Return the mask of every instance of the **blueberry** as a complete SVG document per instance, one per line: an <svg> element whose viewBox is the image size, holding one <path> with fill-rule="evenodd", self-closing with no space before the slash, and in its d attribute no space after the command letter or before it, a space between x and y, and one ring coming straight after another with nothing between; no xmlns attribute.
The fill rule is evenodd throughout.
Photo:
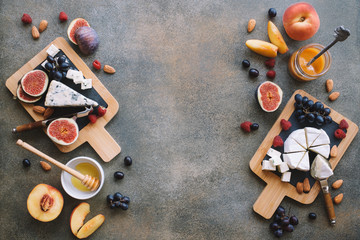
<svg viewBox="0 0 360 240"><path fill-rule="evenodd" d="M299 222L297 217L293 215L293 216L290 217L290 224L294 225L298 225Z"/></svg>
<svg viewBox="0 0 360 240"><path fill-rule="evenodd" d="M315 220L317 217L316 213L309 213L309 215L308 215L310 219Z"/></svg>
<svg viewBox="0 0 360 240"><path fill-rule="evenodd" d="M303 97L302 102L303 106L305 103L306 102L308 101L308 97L304 96L306 97Z"/></svg>
<svg viewBox="0 0 360 240"><path fill-rule="evenodd" d="M305 119L305 115L301 115L297 117L297 121L300 123L303 123L304 122L306 118Z"/></svg>
<svg viewBox="0 0 360 240"><path fill-rule="evenodd" d="M120 203L120 208L123 210L127 210L128 208L128 204L124 203Z"/></svg>
<svg viewBox="0 0 360 240"><path fill-rule="evenodd" d="M48 69L46 70L51 71L54 67L54 65L52 63L48 62L45 64L45 69Z"/></svg>
<svg viewBox="0 0 360 240"><path fill-rule="evenodd" d="M114 178L119 179L123 179L124 177L124 173L120 171L116 171L114 174Z"/></svg>
<svg viewBox="0 0 360 240"><path fill-rule="evenodd" d="M110 194L109 194L106 199L107 203L111 204L114 199L114 196Z"/></svg>
<svg viewBox="0 0 360 240"><path fill-rule="evenodd" d="M60 56L57 61L58 63L58 65L62 65L61 64L66 62L66 56L62 55L64 56Z"/></svg>
<svg viewBox="0 0 360 240"><path fill-rule="evenodd" d="M123 197L121 193L117 192L116 192L113 197L114 199L114 201L118 201Z"/></svg>
<svg viewBox="0 0 360 240"><path fill-rule="evenodd" d="M268 11L269 18L270 17L275 17L277 14L277 12L275 8L270 8Z"/></svg>
<svg viewBox="0 0 360 240"><path fill-rule="evenodd" d="M126 196L123 197L119 200L124 203L129 204L130 202L130 198Z"/></svg>
<svg viewBox="0 0 360 240"><path fill-rule="evenodd" d="M316 124L320 126L324 124L324 118L321 116L317 116L315 120Z"/></svg>
<svg viewBox="0 0 360 240"><path fill-rule="evenodd" d="M250 67L250 61L245 59L245 60L242 61L242 66L246 68Z"/></svg>
<svg viewBox="0 0 360 240"><path fill-rule="evenodd" d="M278 229L274 231L274 234L275 236L280 238L280 236L281 238L283 234L283 230L282 229Z"/></svg>
<svg viewBox="0 0 360 240"><path fill-rule="evenodd" d="M125 166L129 166L132 165L132 158L130 156L126 156L124 159L124 162Z"/></svg>
<svg viewBox="0 0 360 240"><path fill-rule="evenodd" d="M296 94L295 96L295 100L297 104L302 104L302 96L300 94Z"/></svg>
<svg viewBox="0 0 360 240"><path fill-rule="evenodd" d="M313 113L308 113L307 115L306 113L306 118L309 123L313 123L315 119L315 117Z"/></svg>
<svg viewBox="0 0 360 240"><path fill-rule="evenodd" d="M323 112L324 116L328 116L331 112L332 111L328 108L324 108Z"/></svg>
<svg viewBox="0 0 360 240"><path fill-rule="evenodd" d="M325 123L329 124L332 123L333 120L332 119L330 116L325 116L324 119L325 119Z"/></svg>
<svg viewBox="0 0 360 240"><path fill-rule="evenodd" d="M294 105L296 110L301 109L302 109L302 104L299 104L295 102Z"/></svg>
<svg viewBox="0 0 360 240"><path fill-rule="evenodd" d="M46 60L51 63L55 63L55 60L52 56L48 55Z"/></svg>
<svg viewBox="0 0 360 240"><path fill-rule="evenodd" d="M23 161L22 162L24 167L30 167L31 165L31 163L29 159L23 159Z"/></svg>
<svg viewBox="0 0 360 240"><path fill-rule="evenodd" d="M272 222L270 225L270 229L274 231L275 230L279 229L282 227L276 222Z"/></svg>
<svg viewBox="0 0 360 240"><path fill-rule="evenodd" d="M299 109L300 110L296 110L295 113L295 117L298 117L303 114L303 110Z"/></svg>
<svg viewBox="0 0 360 240"><path fill-rule="evenodd" d="M59 66L61 70L68 70L69 68L69 64L66 62L63 63L59 65Z"/></svg>
<svg viewBox="0 0 360 240"><path fill-rule="evenodd" d="M249 75L252 77L258 77L259 75L259 71L257 69L251 68L249 71Z"/></svg>
<svg viewBox="0 0 360 240"><path fill-rule="evenodd" d="M284 216L285 214L285 209L281 206L279 206L276 210L276 214L280 216Z"/></svg>
<svg viewBox="0 0 360 240"><path fill-rule="evenodd" d="M63 77L63 76L62 72L58 71L55 71L55 72L53 76L54 79L58 81L60 81Z"/></svg>
<svg viewBox="0 0 360 240"><path fill-rule="evenodd" d="M255 123L254 123L250 126L251 130L257 130L259 128L259 124Z"/></svg>

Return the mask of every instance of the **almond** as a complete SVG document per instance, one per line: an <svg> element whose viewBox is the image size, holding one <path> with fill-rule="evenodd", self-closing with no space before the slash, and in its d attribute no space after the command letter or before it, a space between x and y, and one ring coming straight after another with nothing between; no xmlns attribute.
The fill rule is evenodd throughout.
<svg viewBox="0 0 360 240"><path fill-rule="evenodd" d="M40 33L44 31L44 29L45 31L48 25L48 22L46 20L42 20L39 25L39 31Z"/></svg>
<svg viewBox="0 0 360 240"><path fill-rule="evenodd" d="M309 179L307 178L305 178L303 182L303 191L306 193L310 192L310 191L311 185L310 187Z"/></svg>
<svg viewBox="0 0 360 240"><path fill-rule="evenodd" d="M329 100L331 101L335 101L340 95L340 93L338 92L334 92L329 95Z"/></svg>
<svg viewBox="0 0 360 240"><path fill-rule="evenodd" d="M38 39L40 36L40 34L37 28L35 27L37 26L33 26L32 29L32 35L33 39Z"/></svg>
<svg viewBox="0 0 360 240"><path fill-rule="evenodd" d="M327 79L326 82L326 90L327 92L331 92L333 89L333 80L331 79Z"/></svg>
<svg viewBox="0 0 360 240"><path fill-rule="evenodd" d="M330 155L331 157L335 158L336 157L338 153L338 149L336 145L335 145L331 148Z"/></svg>
<svg viewBox="0 0 360 240"><path fill-rule="evenodd" d="M46 108L46 109L43 115L44 119L46 119L50 117L54 112L54 109L52 108Z"/></svg>
<svg viewBox="0 0 360 240"><path fill-rule="evenodd" d="M42 114L45 112L45 108L41 106L33 106L33 111L37 113Z"/></svg>
<svg viewBox="0 0 360 240"><path fill-rule="evenodd" d="M254 19L250 19L248 23L247 31L249 32L249 33L253 31L256 25L256 20Z"/></svg>
<svg viewBox="0 0 360 240"><path fill-rule="evenodd" d="M338 189L342 186L343 182L343 181L344 180L340 179L336 181L332 184L332 188L334 189Z"/></svg>
<svg viewBox="0 0 360 240"><path fill-rule="evenodd" d="M303 192L303 183L301 182L297 182L296 189L299 194L302 194Z"/></svg>
<svg viewBox="0 0 360 240"><path fill-rule="evenodd" d="M339 194L333 198L333 202L336 204L340 204L342 202L343 198L343 193L342 193L340 194Z"/></svg>
<svg viewBox="0 0 360 240"><path fill-rule="evenodd" d="M46 171L52 170L51 169L51 165L46 162L42 161L40 161L40 164L42 168Z"/></svg>
<svg viewBox="0 0 360 240"><path fill-rule="evenodd" d="M109 65L104 65L104 69L103 67L104 72L111 74L114 74L116 71L114 68Z"/></svg>

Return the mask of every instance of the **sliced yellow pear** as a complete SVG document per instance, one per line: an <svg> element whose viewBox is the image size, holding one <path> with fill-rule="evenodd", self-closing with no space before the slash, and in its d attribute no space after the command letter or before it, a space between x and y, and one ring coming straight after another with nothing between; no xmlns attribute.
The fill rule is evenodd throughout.
<svg viewBox="0 0 360 240"><path fill-rule="evenodd" d="M271 43L265 41L253 39L251 39L246 41L246 46L251 50L263 56L271 58L275 58L277 55L278 47L275 45Z"/></svg>
<svg viewBox="0 0 360 240"><path fill-rule="evenodd" d="M268 28L268 35L271 43L277 46L278 47L278 51L282 54L286 53L289 50L280 32L276 26L275 24L270 21L269 20L267 30Z"/></svg>
<svg viewBox="0 0 360 240"><path fill-rule="evenodd" d="M82 226L78 232L76 236L80 239L86 238L96 231L103 223L105 220L105 219L104 215L100 214L98 214L98 215L91 219Z"/></svg>
<svg viewBox="0 0 360 240"><path fill-rule="evenodd" d="M80 228L83 226L85 218L90 212L90 205L87 203L85 202L81 202L72 212L70 218L70 225L72 233L76 236Z"/></svg>

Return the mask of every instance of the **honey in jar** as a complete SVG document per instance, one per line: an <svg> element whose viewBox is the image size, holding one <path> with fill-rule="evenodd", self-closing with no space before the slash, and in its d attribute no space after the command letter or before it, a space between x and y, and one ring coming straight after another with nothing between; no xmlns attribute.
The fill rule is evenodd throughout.
<svg viewBox="0 0 360 240"><path fill-rule="evenodd" d="M85 163L80 163L77 165L76 165L75 169L84 175L87 175L99 178L99 173L96 167L89 163L83 162ZM79 190L87 192L88 191L90 191L86 186L82 184L80 180L72 176L71 179L73 186Z"/></svg>

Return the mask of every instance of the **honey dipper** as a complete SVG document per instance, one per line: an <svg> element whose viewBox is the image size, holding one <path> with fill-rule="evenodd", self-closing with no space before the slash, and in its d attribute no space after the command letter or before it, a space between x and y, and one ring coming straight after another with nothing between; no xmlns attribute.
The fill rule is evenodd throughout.
<svg viewBox="0 0 360 240"><path fill-rule="evenodd" d="M44 153L25 142L20 139L18 139L16 143L16 144L33 153L46 160L55 165L61 169L67 172L81 181L81 183L85 186L90 190L93 191L97 190L100 184L99 179L89 175L84 175L81 173L65 165L45 154Z"/></svg>

